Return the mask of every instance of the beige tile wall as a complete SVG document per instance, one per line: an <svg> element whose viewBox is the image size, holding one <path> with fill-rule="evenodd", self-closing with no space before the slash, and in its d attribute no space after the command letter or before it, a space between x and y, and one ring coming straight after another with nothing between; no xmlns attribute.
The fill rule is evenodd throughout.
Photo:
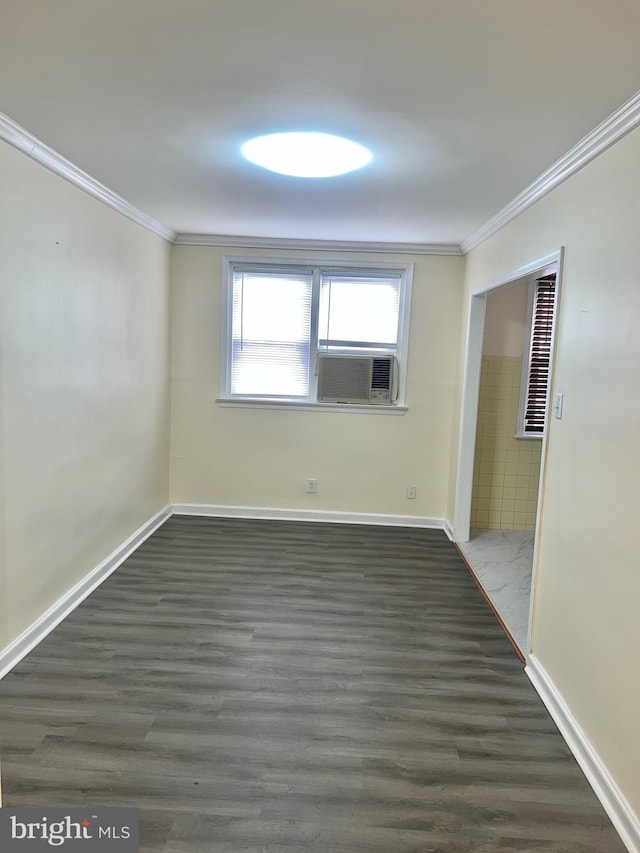
<svg viewBox="0 0 640 853"><path fill-rule="evenodd" d="M471 526L477 528L535 530L541 450L541 439L515 439L520 388L522 361L521 357L484 355L482 361L472 503Z"/></svg>

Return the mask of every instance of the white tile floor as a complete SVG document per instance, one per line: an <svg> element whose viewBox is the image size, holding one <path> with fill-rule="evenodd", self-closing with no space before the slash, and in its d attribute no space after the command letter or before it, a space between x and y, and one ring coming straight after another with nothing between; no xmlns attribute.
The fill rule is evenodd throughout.
<svg viewBox="0 0 640 853"><path fill-rule="evenodd" d="M506 625L521 651L526 654L533 554L534 533L527 531L499 530L472 530L470 542L458 544L479 581Z"/></svg>

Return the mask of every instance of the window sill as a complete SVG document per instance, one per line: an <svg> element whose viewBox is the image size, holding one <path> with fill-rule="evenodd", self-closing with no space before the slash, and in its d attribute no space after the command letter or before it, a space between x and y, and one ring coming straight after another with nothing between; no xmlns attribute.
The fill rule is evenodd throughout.
<svg viewBox="0 0 640 853"><path fill-rule="evenodd" d="M223 407L296 411L332 412L400 416L404 415L408 410L408 406L393 405L347 404L285 401L281 400L255 399L240 399L218 398L214 401Z"/></svg>
<svg viewBox="0 0 640 853"><path fill-rule="evenodd" d="M513 438L520 440L542 440L544 436L543 434L528 434L516 433Z"/></svg>

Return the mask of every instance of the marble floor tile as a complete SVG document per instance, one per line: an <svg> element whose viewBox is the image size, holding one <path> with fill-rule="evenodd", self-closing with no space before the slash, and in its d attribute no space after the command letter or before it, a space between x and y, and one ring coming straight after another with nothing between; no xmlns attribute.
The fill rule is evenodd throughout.
<svg viewBox="0 0 640 853"><path fill-rule="evenodd" d="M509 530L476 530L471 530L471 540L466 543L459 543L460 548L473 570L478 580L504 622L521 651L526 654L533 559L534 532Z"/></svg>

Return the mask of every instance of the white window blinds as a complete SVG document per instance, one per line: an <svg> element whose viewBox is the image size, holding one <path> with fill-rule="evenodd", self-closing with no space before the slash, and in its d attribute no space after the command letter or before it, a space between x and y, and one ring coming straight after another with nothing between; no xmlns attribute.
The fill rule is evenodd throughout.
<svg viewBox="0 0 640 853"><path fill-rule="evenodd" d="M233 274L231 338L231 391L232 395L268 397L304 398L308 395L312 291L312 271L293 272L236 270Z"/></svg>
<svg viewBox="0 0 640 853"><path fill-rule="evenodd" d="M551 346L556 288L556 274L536 280L532 316L528 374L524 405L524 419L523 430L525 434L541 435L544 431L550 364Z"/></svg>

